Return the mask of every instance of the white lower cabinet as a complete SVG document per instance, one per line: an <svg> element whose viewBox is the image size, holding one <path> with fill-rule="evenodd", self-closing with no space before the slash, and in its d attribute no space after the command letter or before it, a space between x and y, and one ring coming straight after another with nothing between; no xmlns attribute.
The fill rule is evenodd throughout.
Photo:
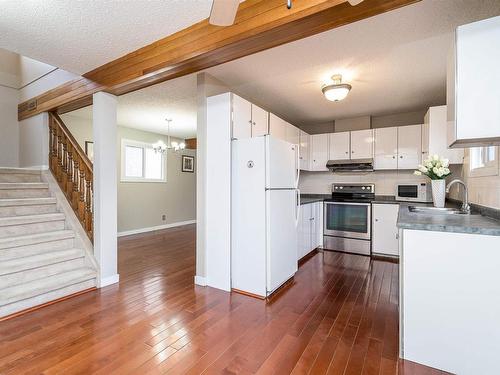
<svg viewBox="0 0 500 375"><path fill-rule="evenodd" d="M399 238L397 225L397 221L399 208L399 204L373 204L372 207L372 253L391 256L399 256Z"/></svg>
<svg viewBox="0 0 500 375"><path fill-rule="evenodd" d="M301 205L301 211L298 226L298 238L297 259L299 260L318 247L322 247L323 227L323 202L315 202Z"/></svg>

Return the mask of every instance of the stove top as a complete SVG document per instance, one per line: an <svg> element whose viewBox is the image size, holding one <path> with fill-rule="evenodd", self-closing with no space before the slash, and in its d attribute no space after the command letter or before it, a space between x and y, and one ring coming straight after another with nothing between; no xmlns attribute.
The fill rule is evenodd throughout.
<svg viewBox="0 0 500 375"><path fill-rule="evenodd" d="M370 183L366 184L360 184L354 183L352 184L332 184L332 196L331 201L348 202L369 202L375 198L375 185Z"/></svg>

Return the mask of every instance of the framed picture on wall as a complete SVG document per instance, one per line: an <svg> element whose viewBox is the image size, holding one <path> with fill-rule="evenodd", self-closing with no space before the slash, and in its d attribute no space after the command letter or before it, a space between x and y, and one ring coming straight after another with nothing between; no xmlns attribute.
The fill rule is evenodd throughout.
<svg viewBox="0 0 500 375"><path fill-rule="evenodd" d="M94 146L94 142L92 141L85 141L85 153L92 162L94 161L94 152L93 148Z"/></svg>
<svg viewBox="0 0 500 375"><path fill-rule="evenodd" d="M182 172L187 172L194 173L194 156L182 155Z"/></svg>

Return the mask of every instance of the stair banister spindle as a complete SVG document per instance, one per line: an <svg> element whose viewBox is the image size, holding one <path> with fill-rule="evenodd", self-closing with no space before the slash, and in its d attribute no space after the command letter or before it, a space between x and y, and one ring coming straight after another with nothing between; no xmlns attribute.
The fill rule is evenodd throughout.
<svg viewBox="0 0 500 375"><path fill-rule="evenodd" d="M75 154L74 165L74 179L72 195L71 203L74 210L77 210L78 206L78 200L79 194L78 196L79 180L79 167L80 163L79 159L80 159L78 154Z"/></svg>
<svg viewBox="0 0 500 375"><path fill-rule="evenodd" d="M67 183L65 193L67 197L71 200L71 196L73 188L73 147L70 142L67 143L68 155L67 176Z"/></svg>
<svg viewBox="0 0 500 375"><path fill-rule="evenodd" d="M85 205L85 219L86 229L88 232L92 232L92 222L91 201L91 192L92 180L92 176L89 170L87 168L86 175L86 184Z"/></svg>

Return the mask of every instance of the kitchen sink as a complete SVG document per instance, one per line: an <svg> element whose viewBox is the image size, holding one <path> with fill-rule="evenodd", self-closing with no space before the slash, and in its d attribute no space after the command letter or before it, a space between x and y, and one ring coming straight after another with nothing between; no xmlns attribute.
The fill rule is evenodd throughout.
<svg viewBox="0 0 500 375"><path fill-rule="evenodd" d="M410 212L425 214L446 215L466 215L470 214L469 212L462 210L458 208L441 208L435 207L415 206L409 206L408 208Z"/></svg>

